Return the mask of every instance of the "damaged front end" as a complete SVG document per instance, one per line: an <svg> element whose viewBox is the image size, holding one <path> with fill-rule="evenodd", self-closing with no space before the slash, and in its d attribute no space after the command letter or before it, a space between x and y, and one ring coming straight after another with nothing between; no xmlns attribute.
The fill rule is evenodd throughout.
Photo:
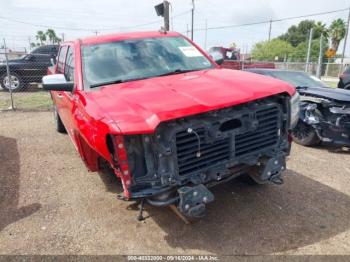
<svg viewBox="0 0 350 262"><path fill-rule="evenodd" d="M331 98L326 98L307 95L302 95L300 104L301 108L299 122L295 129L292 132L295 142L304 145L309 146L317 144L321 142L326 142L344 146L350 146L350 103L348 102L338 101Z"/></svg>
<svg viewBox="0 0 350 262"><path fill-rule="evenodd" d="M124 197L130 200L144 199L150 204L156 206L176 205L179 211L187 217L200 217L204 215L206 205L214 200L214 196L208 188L248 173L258 184L270 183L283 184L281 173L286 167L286 157L289 153L290 147L288 136L290 117L290 98L286 95L278 95L245 104L161 123L154 134L130 135L123 136L123 143L121 147L125 149L125 157L124 161L127 165L126 169L117 171L121 177L126 173L128 183L124 183L124 189L128 194Z"/></svg>

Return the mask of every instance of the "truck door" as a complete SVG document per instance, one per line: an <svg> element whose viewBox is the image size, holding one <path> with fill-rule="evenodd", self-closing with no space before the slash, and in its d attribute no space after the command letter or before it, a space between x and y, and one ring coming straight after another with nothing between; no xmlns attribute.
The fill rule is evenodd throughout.
<svg viewBox="0 0 350 262"><path fill-rule="evenodd" d="M74 94L76 90L75 85L74 88L72 92L65 91L60 93L60 98L62 106L60 114L60 116L65 126L68 133L74 141L74 132L75 126L73 116L73 112L75 100L75 96ZM69 45L67 51L64 68L64 74L67 81L68 82L74 82L74 49L73 45Z"/></svg>
<svg viewBox="0 0 350 262"><path fill-rule="evenodd" d="M52 98L58 112L64 125L66 126L66 124L63 118L62 119L64 103L63 102L63 91L51 91ZM58 74L64 74L64 67L66 58L67 50L68 46L64 45L62 46L61 46L58 57L56 71L55 73Z"/></svg>

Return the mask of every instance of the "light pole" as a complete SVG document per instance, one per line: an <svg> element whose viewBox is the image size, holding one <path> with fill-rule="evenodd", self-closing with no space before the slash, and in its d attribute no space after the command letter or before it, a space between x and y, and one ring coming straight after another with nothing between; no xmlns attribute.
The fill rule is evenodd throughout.
<svg viewBox="0 0 350 262"><path fill-rule="evenodd" d="M310 29L309 38L308 47L306 61L305 68L305 72L308 72L310 59L311 49L312 40L313 34L313 28Z"/></svg>
<svg viewBox="0 0 350 262"><path fill-rule="evenodd" d="M344 59L346 48L347 41L349 29L350 17L350 7L349 10L347 23L347 26L345 34L344 43L342 52L341 63L341 70L343 70L344 63Z"/></svg>
<svg viewBox="0 0 350 262"><path fill-rule="evenodd" d="M191 39L193 42L194 27L194 11L195 7L194 0L192 0L192 4L191 17Z"/></svg>

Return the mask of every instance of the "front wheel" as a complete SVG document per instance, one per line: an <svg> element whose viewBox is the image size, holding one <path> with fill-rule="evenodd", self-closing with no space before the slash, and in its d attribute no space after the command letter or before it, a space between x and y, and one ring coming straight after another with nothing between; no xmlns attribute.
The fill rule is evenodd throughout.
<svg viewBox="0 0 350 262"><path fill-rule="evenodd" d="M11 72L10 75L10 77L8 77L7 73L1 75L0 78L0 86L5 90L10 91L10 88L12 92L17 92L21 91L26 88L25 82L24 81L21 76L20 77L17 73ZM11 86L10 84L11 81Z"/></svg>
<svg viewBox="0 0 350 262"><path fill-rule="evenodd" d="M293 140L294 141L298 144L305 146L314 146L320 144L321 141L317 134L315 130L312 126L307 124L304 122L299 120L299 121L296 127L292 130L292 134Z"/></svg>
<svg viewBox="0 0 350 262"><path fill-rule="evenodd" d="M344 89L349 90L350 90L350 84L346 84L348 85L345 85Z"/></svg>
<svg viewBox="0 0 350 262"><path fill-rule="evenodd" d="M64 126L57 110L56 106L54 106L54 113L55 125L57 132L62 133L66 133L66 130Z"/></svg>

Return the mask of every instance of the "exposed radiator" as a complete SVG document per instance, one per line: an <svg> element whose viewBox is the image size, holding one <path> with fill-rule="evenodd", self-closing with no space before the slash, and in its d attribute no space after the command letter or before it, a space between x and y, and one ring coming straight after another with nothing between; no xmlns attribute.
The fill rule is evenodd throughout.
<svg viewBox="0 0 350 262"><path fill-rule="evenodd" d="M221 162L225 162L234 158L246 156L276 145L279 138L279 123L281 122L279 108L275 104L268 107L264 106L260 109L256 109L256 116L259 123L258 128L254 131L234 136L234 135L227 137L218 139L207 143L205 128L200 128L194 129L195 133L188 133L187 130L183 130L176 133L176 138L177 160L179 175L182 176L197 172L218 164ZM200 157L197 156L200 151Z"/></svg>
<svg viewBox="0 0 350 262"><path fill-rule="evenodd" d="M262 110L259 110L256 112L257 118L259 122L258 129L255 131L244 134L238 135L235 138L235 156L240 156L249 154L268 147L276 145L279 135L278 136L279 112L278 107L274 106L273 107L269 107Z"/></svg>

